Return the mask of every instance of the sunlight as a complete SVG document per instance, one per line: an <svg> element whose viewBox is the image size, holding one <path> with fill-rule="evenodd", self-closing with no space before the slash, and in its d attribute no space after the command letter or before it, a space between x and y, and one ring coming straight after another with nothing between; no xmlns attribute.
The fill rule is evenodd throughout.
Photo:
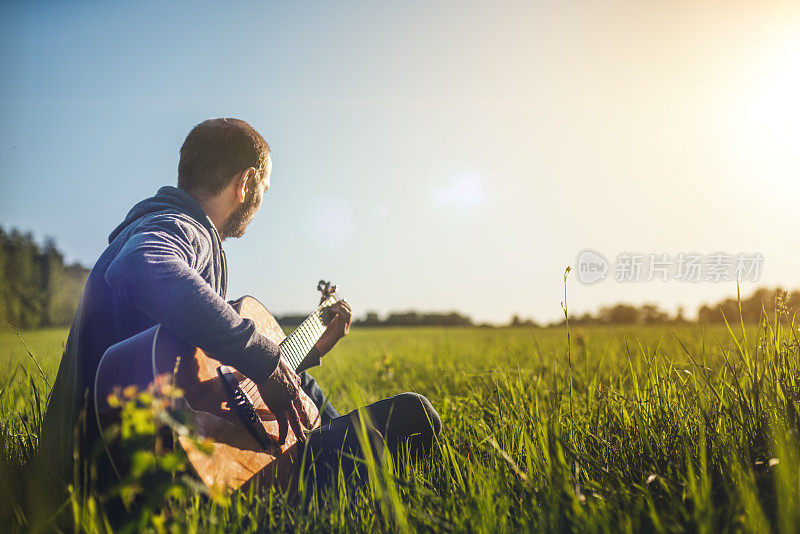
<svg viewBox="0 0 800 534"><path fill-rule="evenodd" d="M452 207L464 210L468 210L476 207L482 204L485 199L485 195L483 183L480 176L476 173L454 173L448 182L434 189L431 193L431 199L436 206L443 207Z"/></svg>
<svg viewBox="0 0 800 534"><path fill-rule="evenodd" d="M800 193L800 181L797 171L800 166L800 72L800 32L796 32L771 50L770 59L755 71L755 79L751 89L747 92L741 127L743 155L759 180L758 186L775 195L794 195Z"/></svg>

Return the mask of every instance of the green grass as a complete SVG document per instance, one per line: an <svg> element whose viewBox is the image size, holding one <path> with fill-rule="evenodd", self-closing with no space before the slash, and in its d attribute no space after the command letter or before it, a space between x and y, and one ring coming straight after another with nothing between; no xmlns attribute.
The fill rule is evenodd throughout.
<svg viewBox="0 0 800 534"><path fill-rule="evenodd" d="M337 532L454 531L495 532L516 531L639 532L795 531L800 522L800 475L798 417L800 406L800 365L797 341L791 328L706 329L689 325L676 330L642 327L572 328L568 351L567 329L355 329L313 373L341 412L404 390L426 394L443 417L444 429L436 448L427 460L392 472L387 466L373 466L374 481L366 492L344 489L303 507L289 505L277 490L213 500L190 494L169 500L147 523L155 531L162 521L193 531L333 531ZM10 331L0 335L0 370L3 462L0 477L0 522L22 528L31 522L18 473L24 473L37 446L38 414L48 385L18 338ZM62 329L21 334L52 383L67 332ZM79 529L102 531L102 512L87 498L73 508Z"/></svg>

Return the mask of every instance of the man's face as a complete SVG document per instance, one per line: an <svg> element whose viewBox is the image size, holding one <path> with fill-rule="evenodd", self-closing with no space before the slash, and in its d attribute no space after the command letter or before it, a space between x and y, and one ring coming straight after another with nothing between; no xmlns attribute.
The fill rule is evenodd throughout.
<svg viewBox="0 0 800 534"><path fill-rule="evenodd" d="M225 222L220 232L222 238L233 237L242 237L247 227L253 219L262 202L264 193L269 187L272 166L270 157L268 156L265 176L261 183L252 188L248 188L248 195L244 202L239 205L231 214Z"/></svg>

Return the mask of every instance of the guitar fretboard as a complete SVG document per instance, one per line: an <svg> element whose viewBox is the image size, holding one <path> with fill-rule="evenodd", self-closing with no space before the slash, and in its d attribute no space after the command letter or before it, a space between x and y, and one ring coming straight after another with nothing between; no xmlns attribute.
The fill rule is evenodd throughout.
<svg viewBox="0 0 800 534"><path fill-rule="evenodd" d="M308 317L288 336L280 343L281 353L286 359L293 369L297 370L311 349L320 338L326 327L323 323L321 317L324 309L334 303L337 299L332 295L319 305L319 307Z"/></svg>

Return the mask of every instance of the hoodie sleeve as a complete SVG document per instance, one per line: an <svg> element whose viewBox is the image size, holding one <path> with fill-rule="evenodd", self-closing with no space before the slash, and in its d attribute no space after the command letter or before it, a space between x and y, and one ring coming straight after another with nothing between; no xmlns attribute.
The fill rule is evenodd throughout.
<svg viewBox="0 0 800 534"><path fill-rule="evenodd" d="M184 341L198 347L211 354L222 363L233 366L255 382L263 381L274 372L280 357L280 347L256 330L253 320L242 318L200 275L195 268L198 251L195 247L203 238L191 223L174 218L158 218L142 224L136 229L107 269L105 279L109 286L131 305L141 310Z"/></svg>

